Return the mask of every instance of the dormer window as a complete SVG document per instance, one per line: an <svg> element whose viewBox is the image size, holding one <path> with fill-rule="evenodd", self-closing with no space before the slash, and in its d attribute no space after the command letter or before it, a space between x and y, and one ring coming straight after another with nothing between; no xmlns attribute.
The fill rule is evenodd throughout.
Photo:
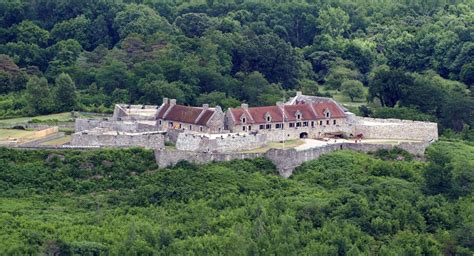
<svg viewBox="0 0 474 256"><path fill-rule="evenodd" d="M297 120L301 120L302 116L302 113L298 110L295 114L295 116Z"/></svg>
<svg viewBox="0 0 474 256"><path fill-rule="evenodd" d="M247 118L245 114L243 114L240 118L242 124L246 124L247 120Z"/></svg>
<svg viewBox="0 0 474 256"><path fill-rule="evenodd" d="M324 115L326 118L330 118L331 116L331 111L330 113L329 109L325 109L324 111Z"/></svg>
<svg viewBox="0 0 474 256"><path fill-rule="evenodd" d="M271 122L272 120L272 119L271 115L267 112L265 115L265 118L266 122Z"/></svg>

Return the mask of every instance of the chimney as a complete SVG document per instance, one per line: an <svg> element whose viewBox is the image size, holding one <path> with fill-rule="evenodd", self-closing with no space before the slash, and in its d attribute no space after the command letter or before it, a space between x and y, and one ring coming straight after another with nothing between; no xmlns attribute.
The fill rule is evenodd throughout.
<svg viewBox="0 0 474 256"><path fill-rule="evenodd" d="M171 99L170 98L169 103L171 106L176 105L176 99Z"/></svg>
<svg viewBox="0 0 474 256"><path fill-rule="evenodd" d="M207 104L202 104L202 108L205 110L207 110L209 107L209 105Z"/></svg>
<svg viewBox="0 0 474 256"><path fill-rule="evenodd" d="M163 104L168 104L169 102L168 98L166 97L164 97L163 100Z"/></svg>
<svg viewBox="0 0 474 256"><path fill-rule="evenodd" d="M302 92L301 91L297 91L296 94L297 97L302 96Z"/></svg>
<svg viewBox="0 0 474 256"><path fill-rule="evenodd" d="M244 103L242 103L241 106L242 109L248 109L248 104Z"/></svg>

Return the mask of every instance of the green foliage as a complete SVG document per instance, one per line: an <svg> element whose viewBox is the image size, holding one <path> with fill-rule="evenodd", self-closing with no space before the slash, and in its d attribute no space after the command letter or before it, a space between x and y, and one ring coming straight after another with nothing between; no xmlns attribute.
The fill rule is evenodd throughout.
<svg viewBox="0 0 474 256"><path fill-rule="evenodd" d="M159 255L210 254L279 254L283 255L328 254L391 254L437 255L448 252L452 254L473 254L472 229L474 221L472 187L465 187L463 197L459 199L442 194L433 196L423 193L426 184L425 173L435 161L422 162L393 160L392 155L405 154L398 150L375 154L391 156L384 160L360 153L345 151L335 152L300 166L289 180L279 177L272 163L264 158L198 165L182 162L171 168L158 170L151 150L134 149L75 151L14 150L2 148L0 152L0 220L3 225L0 231L0 247L6 254L83 254L92 255L155 254ZM473 159L474 149L466 144L442 142L429 149L448 148L452 163L466 159Z"/></svg>
<svg viewBox="0 0 474 256"><path fill-rule="evenodd" d="M376 108L373 113L369 112L367 112L371 117L378 118L389 118L404 119L420 121L436 121L436 118L430 115L425 114L420 112L415 109L400 107L394 108L390 108L386 107L384 108Z"/></svg>
<svg viewBox="0 0 474 256"><path fill-rule="evenodd" d="M44 77L40 78L33 76L35 77L31 77L27 84L26 92L26 96L28 113L33 115L36 114L46 114L50 112L53 107L53 102L51 92L49 88L48 81Z"/></svg>
<svg viewBox="0 0 474 256"><path fill-rule="evenodd" d="M56 108L61 112L70 111L75 109L76 103L76 97L77 97L75 85L69 75L62 73L56 78L55 83L54 97Z"/></svg>
<svg viewBox="0 0 474 256"><path fill-rule="evenodd" d="M363 85L360 81L356 80L346 80L348 81L344 81L341 86L342 93L349 97L352 100L350 101L354 101L357 98L362 98L364 95L364 89Z"/></svg>
<svg viewBox="0 0 474 256"><path fill-rule="evenodd" d="M107 111L119 101L135 104L151 103L158 104L162 96L177 97L183 104L210 103L227 107L236 105L237 101L256 105L272 105L298 89L308 94L320 95L317 88L323 84L339 91L346 80L357 80L369 86L369 99L372 107L402 107L416 110L439 120L441 129L450 129L458 133L464 131L466 126L473 127L472 109L473 57L472 23L473 7L468 1L361 1L338 0L322 1L194 1L28 1L12 0L0 2L0 95L8 99L0 103L0 117L25 115L33 113L26 103L27 94L26 83L33 76L46 77L50 85L63 73L69 75L77 88L77 103L75 109L87 111ZM267 83L247 78L257 72L262 75ZM360 95L359 89L346 91L354 99ZM48 108L41 111L55 112L68 107ZM218 103L216 98L224 96Z"/></svg>

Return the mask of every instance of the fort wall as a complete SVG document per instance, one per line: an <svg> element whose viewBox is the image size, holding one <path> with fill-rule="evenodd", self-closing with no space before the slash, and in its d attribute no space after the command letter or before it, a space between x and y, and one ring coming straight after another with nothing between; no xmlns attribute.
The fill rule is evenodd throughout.
<svg viewBox="0 0 474 256"><path fill-rule="evenodd" d="M134 147L136 146L154 149L164 149L164 138L163 134L159 133L147 133L125 134L121 133L113 134L102 134L82 132L79 132L72 135L71 145L78 146L86 146L121 147Z"/></svg>
<svg viewBox="0 0 474 256"><path fill-rule="evenodd" d="M205 135L185 133L180 133L177 138L176 147L179 150L199 152L228 152L235 151L248 150L262 147L266 145L267 140L266 135L260 134L222 134L221 136L215 135L211 138Z"/></svg>
<svg viewBox="0 0 474 256"><path fill-rule="evenodd" d="M429 146L430 142L403 142L398 145L386 144L347 143L336 143L304 150L298 151L294 149L271 149L264 153L216 153L202 152L180 151L171 151L159 150L155 151L155 155L157 163L160 168L164 168L175 164L180 161L186 161L201 164L217 161L227 161L235 159L251 159L259 157L266 157L274 163L281 176L288 177L292 174L295 168L307 161L313 160L318 158L322 155L338 150L348 149L363 152L373 152L380 149L391 149L398 147L408 151L410 153L419 156L423 156L425 149Z"/></svg>
<svg viewBox="0 0 474 256"><path fill-rule="evenodd" d="M360 117L354 116L353 119L355 123L354 126L354 135L359 134L363 134L365 138L380 139L393 139L410 140L433 141L438 140L438 130L437 123L395 119L381 119Z"/></svg>
<svg viewBox="0 0 474 256"><path fill-rule="evenodd" d="M97 127L102 128L106 128L112 130L123 132L138 132L157 131L158 127L154 125L147 124L134 121L117 121L111 120L89 119L76 119L75 126L75 131L78 132L92 129Z"/></svg>

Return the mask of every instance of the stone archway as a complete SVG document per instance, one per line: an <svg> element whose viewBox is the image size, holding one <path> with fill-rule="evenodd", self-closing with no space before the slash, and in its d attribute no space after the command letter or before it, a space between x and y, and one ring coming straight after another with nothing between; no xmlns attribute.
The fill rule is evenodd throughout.
<svg viewBox="0 0 474 256"><path fill-rule="evenodd" d="M302 132L302 134L301 132L299 136L301 140L302 139L308 138L308 133L306 132Z"/></svg>

